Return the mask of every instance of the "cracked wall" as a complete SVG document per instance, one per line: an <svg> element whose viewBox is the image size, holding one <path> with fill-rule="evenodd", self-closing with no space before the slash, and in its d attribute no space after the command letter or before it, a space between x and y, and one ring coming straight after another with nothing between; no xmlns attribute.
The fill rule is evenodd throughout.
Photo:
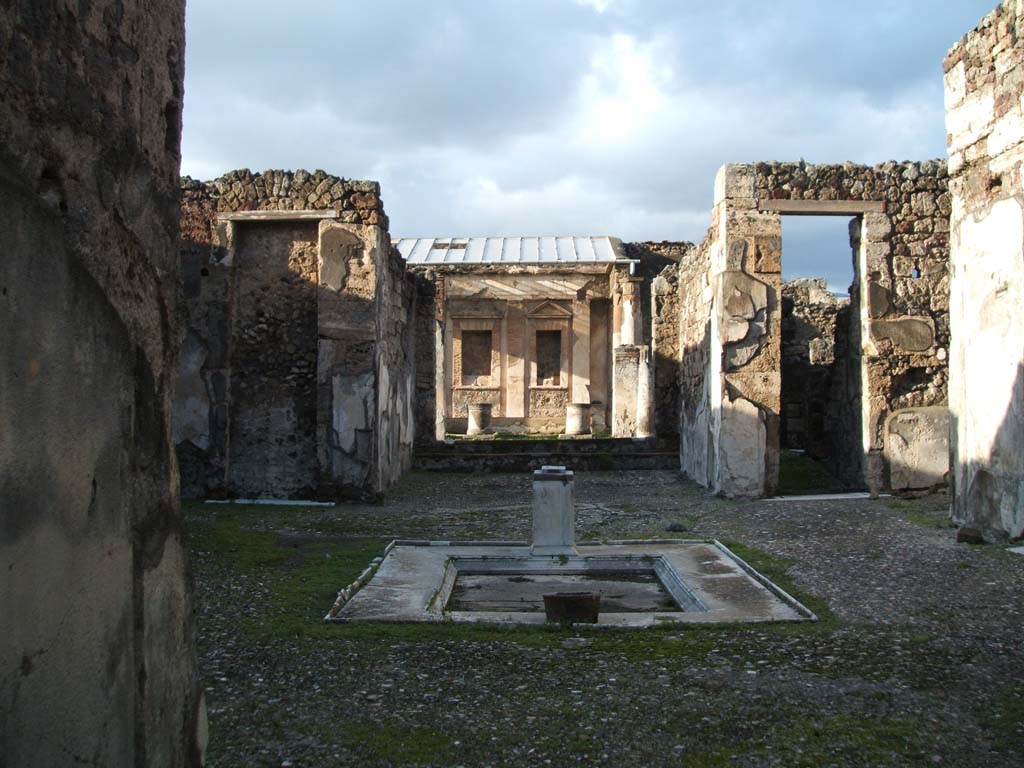
<svg viewBox="0 0 1024 768"><path fill-rule="evenodd" d="M944 63L946 116L951 194L952 280L951 321L953 336L951 351L950 404L952 417L953 519L993 540L1024 536L1024 359L1024 328L1019 321L1024 303L1024 32L1024 6L1019 2L1005 2L987 16L951 50Z"/></svg>
<svg viewBox="0 0 1024 768"><path fill-rule="evenodd" d="M179 0L93 4L39 1L4 4L0 12L0 131L4 138L0 151L0 324L4 339L0 356L0 505L5 520L0 533L0 676L0 754L5 765L199 765L205 745L205 717L192 646L192 607L170 427L170 394L179 338L176 308L179 149L185 9Z"/></svg>
<svg viewBox="0 0 1024 768"><path fill-rule="evenodd" d="M777 480L781 399L781 212L853 216L851 231L856 278L851 295L854 321L849 322L847 385L839 393L860 403L860 445L849 448L853 476L876 492L890 486L893 456L886 453L886 419L902 409L945 406L949 333L948 224L949 199L944 165L936 161L917 163L886 163L871 168L852 164L811 166L804 163L764 163L723 166L716 179L712 226L694 258L681 269L680 292L684 310L680 328L683 362L681 366L681 462L685 472L725 495L746 496L772 494ZM746 440L763 440L763 450L748 449ZM916 454L901 449L900 462ZM930 432L920 451L934 443ZM905 472L900 478L923 476Z"/></svg>
<svg viewBox="0 0 1024 768"><path fill-rule="evenodd" d="M391 246L377 183L342 179L323 173L271 171L256 175L244 169L206 183L183 178L183 227L180 247L188 323L178 381L174 425L184 494L194 497L219 496L294 498L338 498L379 494L410 467L413 435L414 341L407 332L416 299L399 257Z"/></svg>

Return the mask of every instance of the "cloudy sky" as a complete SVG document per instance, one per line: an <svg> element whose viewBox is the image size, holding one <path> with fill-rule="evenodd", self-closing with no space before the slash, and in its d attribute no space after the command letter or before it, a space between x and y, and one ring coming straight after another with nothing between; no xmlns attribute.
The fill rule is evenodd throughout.
<svg viewBox="0 0 1024 768"><path fill-rule="evenodd" d="M208 180L234 168L320 168L339 176L380 180L393 236L608 234L628 240L701 240L709 222L714 173L722 163L772 159L864 163L945 156L941 63L947 49L995 5L995 0L866 0L856 4L826 0L714 0L371 0L188 0L182 173ZM851 278L845 219L784 219L784 276L825 275L835 290L845 290Z"/></svg>

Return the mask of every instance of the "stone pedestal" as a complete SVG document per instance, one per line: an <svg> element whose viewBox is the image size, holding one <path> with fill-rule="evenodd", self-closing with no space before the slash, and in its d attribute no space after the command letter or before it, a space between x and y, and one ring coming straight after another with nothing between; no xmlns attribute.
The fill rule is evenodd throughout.
<svg viewBox="0 0 1024 768"><path fill-rule="evenodd" d="M570 435L578 435L589 434L591 431L591 405L588 403L573 403L566 406L566 419L565 434Z"/></svg>
<svg viewBox="0 0 1024 768"><path fill-rule="evenodd" d="M471 436L485 434L491 425L492 404L488 403L478 403L467 405L468 415L468 423L466 435Z"/></svg>
<svg viewBox="0 0 1024 768"><path fill-rule="evenodd" d="M576 555L574 528L574 479L573 472L561 466L545 466L533 473L533 535L531 553L535 555Z"/></svg>

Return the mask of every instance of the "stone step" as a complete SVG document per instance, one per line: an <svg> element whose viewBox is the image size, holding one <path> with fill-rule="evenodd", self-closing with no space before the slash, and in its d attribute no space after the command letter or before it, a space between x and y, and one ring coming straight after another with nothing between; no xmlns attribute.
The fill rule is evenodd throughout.
<svg viewBox="0 0 1024 768"><path fill-rule="evenodd" d="M641 439L600 438L596 439L550 440L457 440L431 443L420 447L414 452L414 469L434 471L469 471L522 472L537 469L544 465L563 465L575 470L641 470L674 469L679 467L678 447L674 439Z"/></svg>

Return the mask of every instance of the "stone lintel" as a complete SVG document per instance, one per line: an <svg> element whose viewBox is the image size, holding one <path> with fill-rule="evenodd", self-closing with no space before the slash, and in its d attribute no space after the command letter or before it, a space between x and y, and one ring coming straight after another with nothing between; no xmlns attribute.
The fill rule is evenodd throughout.
<svg viewBox="0 0 1024 768"><path fill-rule="evenodd" d="M266 210L229 212L219 213L217 217L219 221L290 221L336 219L340 216L337 210L330 209L322 210Z"/></svg>
<svg viewBox="0 0 1024 768"><path fill-rule="evenodd" d="M771 212L789 215L846 216L867 213L887 213L887 201L841 200L806 200L774 199L772 200L758 200L757 206L758 212Z"/></svg>

